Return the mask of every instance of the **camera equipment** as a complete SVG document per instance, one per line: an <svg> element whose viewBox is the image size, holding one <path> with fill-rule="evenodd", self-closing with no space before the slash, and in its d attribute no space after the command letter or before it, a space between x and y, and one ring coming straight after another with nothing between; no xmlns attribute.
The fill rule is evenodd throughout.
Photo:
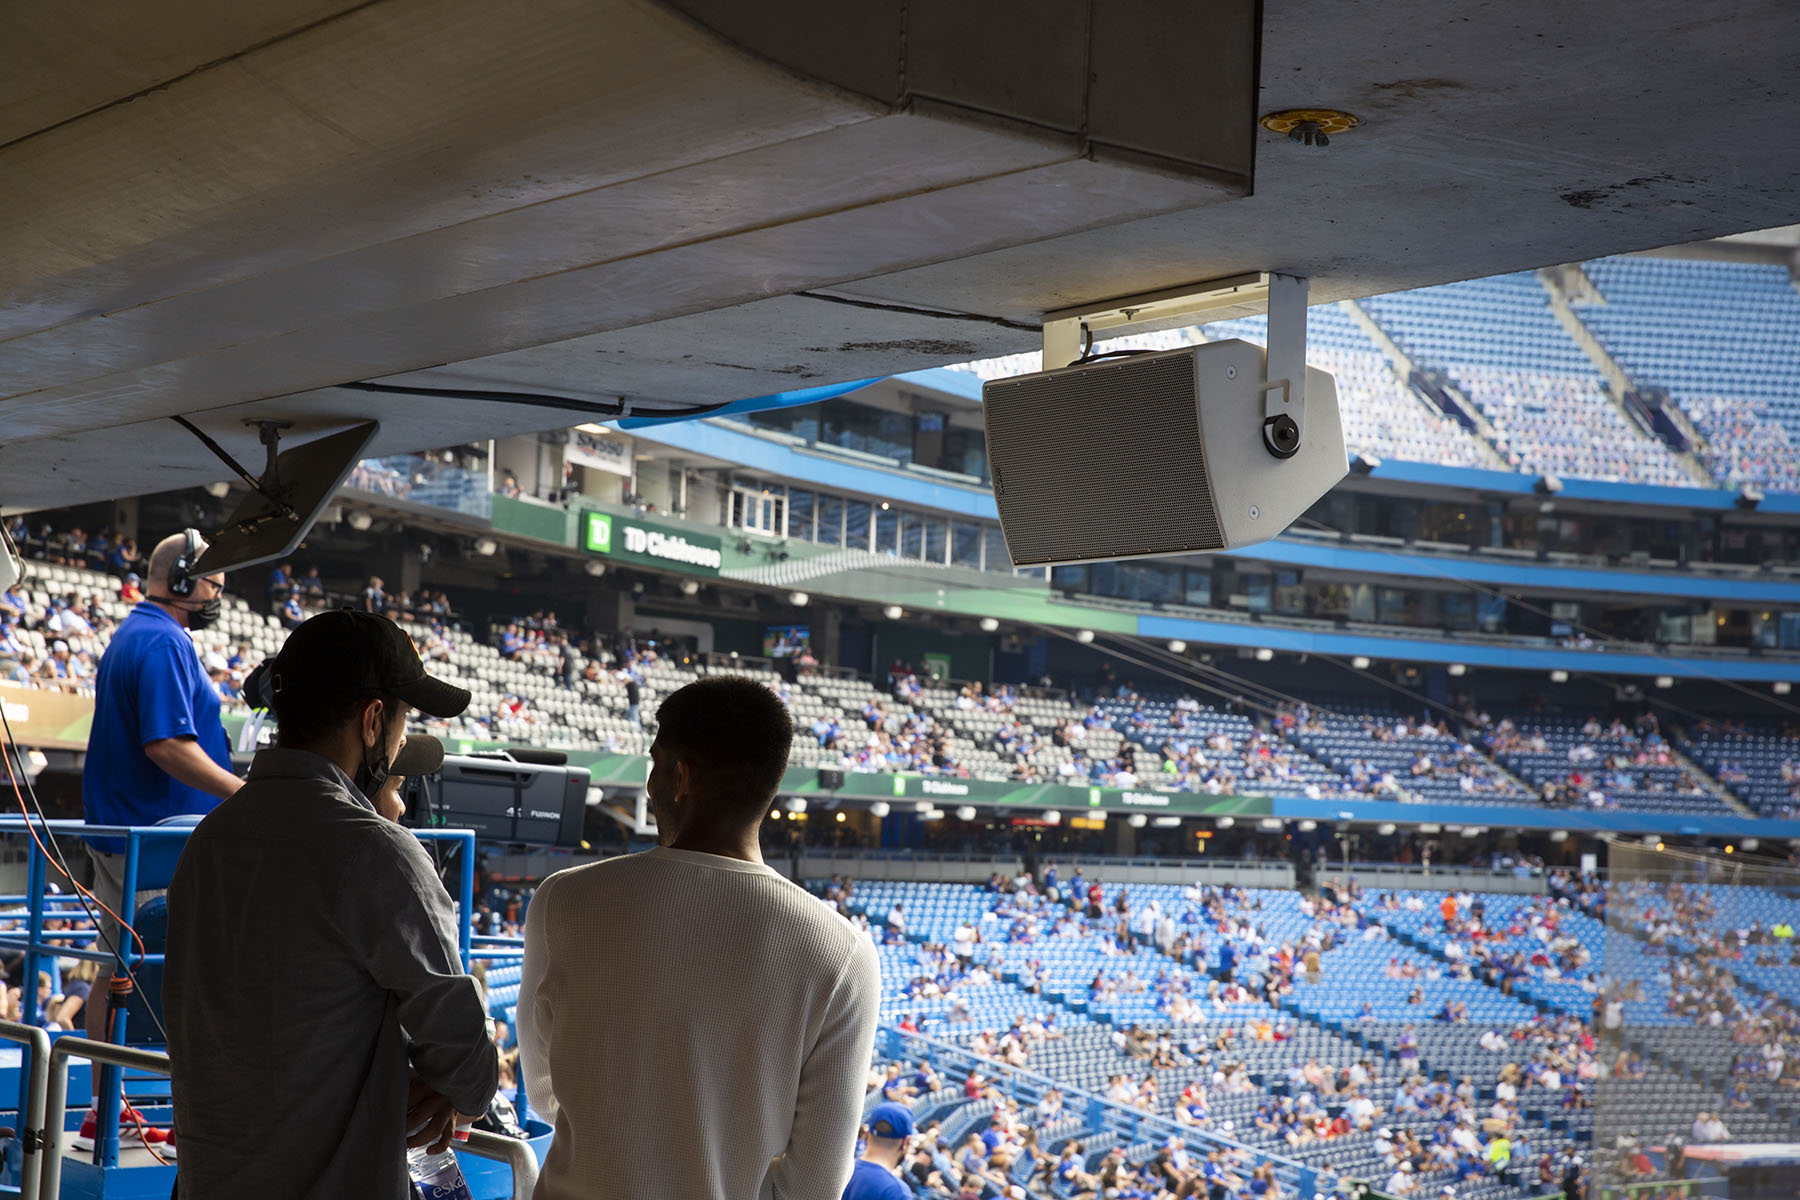
<svg viewBox="0 0 1800 1200"><path fill-rule="evenodd" d="M581 840L591 773L585 768L523 759L563 756L523 751L495 751L445 757L436 769L425 774L408 776L401 795L405 806L404 824L417 828L468 828L474 830L479 841L534 846L579 847ZM409 738L403 759L416 739Z"/></svg>

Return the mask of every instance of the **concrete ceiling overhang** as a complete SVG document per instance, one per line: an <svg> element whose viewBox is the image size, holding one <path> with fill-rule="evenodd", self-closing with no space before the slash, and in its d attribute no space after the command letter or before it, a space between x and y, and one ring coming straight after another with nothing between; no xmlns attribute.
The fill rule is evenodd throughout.
<svg viewBox="0 0 1800 1200"><path fill-rule="evenodd" d="M1297 3L1188 5L1142 0L734 4L724 0L544 0L527 6L464 0L293 0L84 6L32 0L9 9L0 50L0 433L0 504L41 505L211 480L219 467L166 416L182 412L254 460L246 416L283 415L304 432L377 416L383 453L572 423L596 413L349 392L328 385L356 380L549 392L604 405L623 395L644 413L1026 349L1043 311L1260 268L1309 275L1317 302L1792 223L1800 208L1800 143L1791 121L1800 69L1800 13L1782 0L1751 0L1704 16L1676 0L1561 6L1552 11L1392 0ZM1302 147L1255 128L1258 112L1315 104L1348 108L1365 123L1324 149Z"/></svg>

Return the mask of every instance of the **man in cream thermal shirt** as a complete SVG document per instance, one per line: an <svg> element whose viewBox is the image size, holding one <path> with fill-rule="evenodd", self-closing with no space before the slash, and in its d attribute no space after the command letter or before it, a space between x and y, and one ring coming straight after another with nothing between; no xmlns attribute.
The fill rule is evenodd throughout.
<svg viewBox="0 0 1800 1200"><path fill-rule="evenodd" d="M534 1194L535 1200L661 1200L839 1200L851 1172L879 1004L879 971L873 943L831 909L762 863L758 831L779 786L794 730L786 708L767 687L746 678L710 677L676 691L659 706L648 789L662 844L649 851L559 872L541 883L528 909L524 972L517 1008L517 1033L528 1098L556 1129Z"/></svg>

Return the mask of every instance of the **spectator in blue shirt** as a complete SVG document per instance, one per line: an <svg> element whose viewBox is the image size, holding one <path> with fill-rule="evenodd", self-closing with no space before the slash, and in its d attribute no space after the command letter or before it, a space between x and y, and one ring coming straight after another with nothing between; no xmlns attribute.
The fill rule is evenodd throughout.
<svg viewBox="0 0 1800 1200"><path fill-rule="evenodd" d="M84 814L89 824L150 826L170 816L205 813L236 791L241 781L230 770L229 744L220 719L220 700L199 660L190 631L207 628L218 618L223 576L184 577L177 564L188 554L188 534L177 534L160 541L151 557L147 595L122 622L101 659L83 781ZM121 838L90 838L95 896L116 914L122 903L125 841ZM119 927L105 912L101 916L101 948L118 949ZM88 1007L88 1035L104 1041L104 1004ZM94 990L106 996L112 974L105 966ZM193 534L195 560L206 544Z"/></svg>
<svg viewBox="0 0 1800 1200"><path fill-rule="evenodd" d="M138 548L135 539L128 537L121 537L113 547L107 559L108 569L115 575L124 575L134 570L138 560Z"/></svg>
<svg viewBox="0 0 1800 1200"><path fill-rule="evenodd" d="M307 618L298 593L290 593L282 607L280 617L284 627L290 630L297 629Z"/></svg>
<svg viewBox="0 0 1800 1200"><path fill-rule="evenodd" d="M896 1173L916 1128L913 1115L903 1104L881 1103L871 1112L867 1127L866 1149L854 1165L850 1180L843 1194L843 1200L911 1200L912 1193L901 1181Z"/></svg>

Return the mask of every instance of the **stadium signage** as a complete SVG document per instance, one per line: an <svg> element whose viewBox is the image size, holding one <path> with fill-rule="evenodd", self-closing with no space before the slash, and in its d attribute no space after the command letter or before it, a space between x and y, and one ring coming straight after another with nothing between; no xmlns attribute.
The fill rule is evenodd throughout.
<svg viewBox="0 0 1800 1200"><path fill-rule="evenodd" d="M631 445L618 439L595 435L579 430L571 431L570 440L565 451L566 460L575 465L602 470L629 478L633 472Z"/></svg>
<svg viewBox="0 0 1800 1200"><path fill-rule="evenodd" d="M705 574L716 574L722 565L723 557L719 539L700 533L661 526L600 512L588 511L583 516L582 545L587 551L625 560L642 562L648 565L673 565Z"/></svg>
<svg viewBox="0 0 1800 1200"><path fill-rule="evenodd" d="M947 778L904 774L845 773L840 787L821 789L816 772L792 767L782 785L781 794L805 795L827 789L843 800L878 800L887 797L956 797L973 803L1000 807L1117 810L1152 807L1189 815L1226 814L1266 815L1271 805L1267 798L1115 789L1089 786Z"/></svg>
<svg viewBox="0 0 1800 1200"><path fill-rule="evenodd" d="M1170 794L1126 790L1121 795L1121 802L1129 806L1152 807L1170 807L1172 800Z"/></svg>

